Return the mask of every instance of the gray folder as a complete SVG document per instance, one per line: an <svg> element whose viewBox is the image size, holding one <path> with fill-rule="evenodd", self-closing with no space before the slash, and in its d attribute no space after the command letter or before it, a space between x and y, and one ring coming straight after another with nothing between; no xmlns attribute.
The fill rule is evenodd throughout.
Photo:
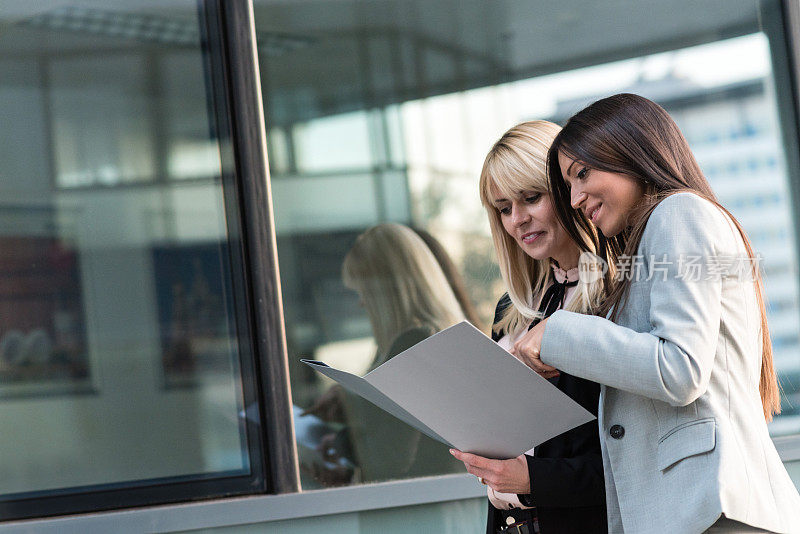
<svg viewBox="0 0 800 534"><path fill-rule="evenodd" d="M462 322L437 333L399 354L362 377L330 367L323 363L311 360L301 360L356 394L431 437L453 448L491 458L503 459L514 458L545 441L596 418L548 381L534 372L469 323Z"/></svg>

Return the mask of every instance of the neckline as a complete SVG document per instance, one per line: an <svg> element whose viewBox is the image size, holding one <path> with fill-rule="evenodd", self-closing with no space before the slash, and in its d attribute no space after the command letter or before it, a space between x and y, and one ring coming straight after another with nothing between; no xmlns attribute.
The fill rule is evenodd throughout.
<svg viewBox="0 0 800 534"><path fill-rule="evenodd" d="M579 270L577 266L573 268L566 271L558 266L553 262L551 262L551 266L556 281L560 283L573 282L578 281L579 277Z"/></svg>

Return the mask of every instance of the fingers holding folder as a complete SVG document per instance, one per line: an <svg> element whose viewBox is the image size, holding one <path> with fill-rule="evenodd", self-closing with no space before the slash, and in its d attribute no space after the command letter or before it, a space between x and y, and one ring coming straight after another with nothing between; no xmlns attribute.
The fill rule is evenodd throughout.
<svg viewBox="0 0 800 534"><path fill-rule="evenodd" d="M524 455L506 460L498 460L486 458L478 455L462 452L456 449L450 449L450 453L459 460L463 462L468 472L479 478L482 482L498 492L524 494L530 493L530 480L527 462Z"/></svg>

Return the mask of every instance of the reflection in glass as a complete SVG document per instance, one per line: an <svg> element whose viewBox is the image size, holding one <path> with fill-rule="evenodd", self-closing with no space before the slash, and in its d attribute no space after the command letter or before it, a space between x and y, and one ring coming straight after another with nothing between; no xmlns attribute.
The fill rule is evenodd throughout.
<svg viewBox="0 0 800 534"><path fill-rule="evenodd" d="M435 333L464 319L465 314L439 262L424 240L409 227L393 223L376 225L360 235L345 256L342 271L345 285L356 292L368 316L377 348L375 355L367 366L367 372ZM446 447L392 417L363 399L348 393L337 385L330 388L297 420L300 427L310 424L302 418L311 415L334 425L314 448L322 452L324 462L304 461L300 466L323 485L338 485L356 480L365 482L459 471L462 466L450 456Z"/></svg>
<svg viewBox="0 0 800 534"><path fill-rule="evenodd" d="M406 342L419 338L424 338L463 319L463 312L438 262L423 240L409 228L398 224L386 223L372 228L361 234L345 257L343 265L344 284L357 292L370 320L377 347L377 355L369 367L375 368L414 343Z"/></svg>
<svg viewBox="0 0 800 534"><path fill-rule="evenodd" d="M254 0L255 19L259 36L293 40L298 46L279 48L260 46L259 57L269 146L272 183L293 400L301 413L327 390L313 372L296 363L301 358L328 359L338 367L366 373L376 351L369 315L338 278L341 262L357 235L373 225L391 221L427 230L441 242L458 270L485 331L502 288L476 185L486 151L510 125L533 119L561 121L591 101L616 92L637 92L662 104L675 117L721 201L737 216L762 255L776 363L786 395L784 413L771 424L773 435L800 432L800 341L796 335L800 322L794 221L785 151L779 127L769 47L781 49L781 35L771 32L776 1L709 0L700 8L691 2L645 0L614 5L604 2L497 2L490 11L478 0L450 3L419 0L345 1L333 7L322 1L278 3Z"/></svg>
<svg viewBox="0 0 800 534"><path fill-rule="evenodd" d="M80 292L80 255L73 242L74 238L65 232L53 236L55 211L48 209L16 209L8 207L0 210L0 219L4 227L17 229L0 237L0 315L3 319L0 334L0 398L7 398L77 392L91 390L92 372L88 353L83 296ZM60 216L70 215L61 211Z"/></svg>
<svg viewBox="0 0 800 534"><path fill-rule="evenodd" d="M92 54L65 58L54 58L46 63L48 72L43 73L46 89L47 104L53 120L52 127L57 185L64 187L73 187L154 181L156 172L152 117L148 116L147 81L148 62L140 55L116 54L112 63L107 56Z"/></svg>
<svg viewBox="0 0 800 534"><path fill-rule="evenodd" d="M230 250L221 183L222 170L205 58L201 49L198 4L192 0L165 3L161 8L86 0L64 6L62 2L5 3L0 13L0 110L6 142L0 144L0 363L0 426L6 430L0 438L0 501L56 490L68 493L103 484L114 484L250 473L250 459L242 414L244 404Z"/></svg>

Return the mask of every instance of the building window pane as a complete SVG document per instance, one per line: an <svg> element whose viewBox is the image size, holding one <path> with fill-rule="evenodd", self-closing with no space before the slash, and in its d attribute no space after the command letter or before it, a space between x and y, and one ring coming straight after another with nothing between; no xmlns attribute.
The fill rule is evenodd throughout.
<svg viewBox="0 0 800 534"><path fill-rule="evenodd" d="M214 123L215 101L209 91L209 60L201 46L201 4L188 0L147 8L97 1L20 3L0 15L0 113L6 141L0 145L0 366L0 423L5 430L0 438L0 502L17 503L41 496L69 496L111 487L118 489L236 477L260 477L258 436L249 430L244 407L253 402L251 366L243 310L243 274L232 267L240 246L227 227L237 208L225 205L221 177L229 172L220 161L220 133ZM253 420L259 420L254 404L246 410ZM46 514L49 506L41 505L31 513ZM97 507L119 506L124 498Z"/></svg>

